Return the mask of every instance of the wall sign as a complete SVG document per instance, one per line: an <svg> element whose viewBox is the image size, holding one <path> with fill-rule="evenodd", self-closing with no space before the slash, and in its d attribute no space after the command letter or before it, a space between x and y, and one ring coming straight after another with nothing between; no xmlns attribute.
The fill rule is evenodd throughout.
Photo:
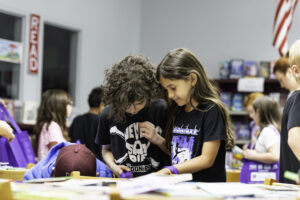
<svg viewBox="0 0 300 200"><path fill-rule="evenodd" d="M40 16L39 15L31 14L30 17L30 22L29 41L29 56L28 60L29 72L32 73L37 74L39 69L39 55L38 51L39 37Z"/></svg>

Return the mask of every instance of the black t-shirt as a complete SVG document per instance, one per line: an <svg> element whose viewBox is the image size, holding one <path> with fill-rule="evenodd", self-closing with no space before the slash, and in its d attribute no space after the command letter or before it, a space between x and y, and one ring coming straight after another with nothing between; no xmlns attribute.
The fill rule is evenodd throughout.
<svg viewBox="0 0 300 200"><path fill-rule="evenodd" d="M98 131L95 142L100 145L105 145L110 144L113 156L117 165L125 165L129 167L134 177L147 174L156 171L162 167L166 159L170 160L160 149L159 147L151 143L148 139L140 136L139 126L139 122L148 121L155 125L157 133L161 134L166 122L167 113L166 104L163 100L159 100L147 103L145 107L135 115L126 114L126 118L124 123L117 123L109 117L110 106L105 107L100 116Z"/></svg>
<svg viewBox="0 0 300 200"><path fill-rule="evenodd" d="M282 116L281 131L280 157L280 174L279 178L280 182L289 183L296 183L294 182L284 178L283 175L286 170L290 171L295 172L297 173L300 168L300 163L290 148L288 144L288 132L291 128L296 127L300 127L300 91L295 91L288 99L284 108Z"/></svg>
<svg viewBox="0 0 300 200"><path fill-rule="evenodd" d="M101 147L95 143L95 139L97 132L98 125L100 116L95 114L89 113L85 113L87 114L80 115L76 117L73 121L71 126L69 130L69 135L71 139L71 142L75 142L80 139L81 144L85 144L87 148L89 148L95 155L99 160L103 161L102 156L100 149Z"/></svg>
<svg viewBox="0 0 300 200"><path fill-rule="evenodd" d="M186 112L182 109L176 119L174 124L172 142L171 153L172 163L173 165L184 162L191 159L201 155L202 153L202 147L204 142L216 140L221 140L220 147L214 163L211 167L200 171L193 174L193 181L210 182L226 182L225 161L225 155L226 151L225 146L226 133L225 129L224 120L220 111L217 105L212 104L205 106L198 105L198 108L203 111L195 110L190 112Z"/></svg>

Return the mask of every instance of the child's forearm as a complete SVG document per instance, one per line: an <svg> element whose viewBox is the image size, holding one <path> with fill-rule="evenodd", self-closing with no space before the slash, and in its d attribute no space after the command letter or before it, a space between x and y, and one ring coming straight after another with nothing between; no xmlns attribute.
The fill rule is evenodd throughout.
<svg viewBox="0 0 300 200"><path fill-rule="evenodd" d="M291 129L288 132L288 144L291 149L296 157L300 162L300 147L298 143L299 143L300 137L300 127L295 127Z"/></svg>
<svg viewBox="0 0 300 200"><path fill-rule="evenodd" d="M116 164L115 164L113 155L111 151L112 150L106 149L102 149L102 155L103 159L108 166L111 170L115 167Z"/></svg>
<svg viewBox="0 0 300 200"><path fill-rule="evenodd" d="M193 173L206 169L210 167L214 164L217 154L219 150L220 144L220 140L214 140L216 141L212 141L204 142L203 145L202 150L202 154L183 163L175 165L179 173Z"/></svg>
<svg viewBox="0 0 300 200"><path fill-rule="evenodd" d="M156 144L162 151L168 155L171 155L171 153L168 149L166 145L166 141L165 138L161 137L163 136L158 135L158 136Z"/></svg>
<svg viewBox="0 0 300 200"><path fill-rule="evenodd" d="M257 153L254 155L252 160L253 160L263 163L267 164L271 164L279 161L279 154L277 155L271 152L268 152L264 153Z"/></svg>
<svg viewBox="0 0 300 200"><path fill-rule="evenodd" d="M201 155L185 162L180 164L174 165L177 169L179 173L179 174L184 173L194 173L208 168L212 166L213 164L213 163L212 159L207 157L208 156Z"/></svg>

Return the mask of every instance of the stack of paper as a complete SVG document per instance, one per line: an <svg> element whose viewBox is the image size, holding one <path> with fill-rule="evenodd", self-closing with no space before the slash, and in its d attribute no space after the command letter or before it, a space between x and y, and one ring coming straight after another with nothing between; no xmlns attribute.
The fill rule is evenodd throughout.
<svg viewBox="0 0 300 200"><path fill-rule="evenodd" d="M192 174L167 175L165 175L154 173L153 173L139 177L130 179L129 181L124 182L120 182L116 185L120 190L121 197L122 196L128 196L153 191L158 189L164 185L175 184L181 182L188 181L192 180Z"/></svg>

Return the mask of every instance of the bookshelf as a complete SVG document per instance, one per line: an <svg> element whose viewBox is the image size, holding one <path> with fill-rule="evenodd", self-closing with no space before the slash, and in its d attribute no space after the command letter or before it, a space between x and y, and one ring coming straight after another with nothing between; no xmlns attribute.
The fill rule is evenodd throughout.
<svg viewBox="0 0 300 200"><path fill-rule="evenodd" d="M264 82L264 91L263 93L267 95L271 93L280 93L280 102L282 107L283 107L289 91L280 87L280 83L275 79L265 79ZM215 79L211 81L219 88L220 92L228 92L232 94L240 93L244 96L252 92L239 92L237 89L238 79ZM237 123L248 124L250 123L251 119L246 111L234 111L230 110L229 113L234 126L234 129L237 129ZM250 137L249 135L249 139L241 138L237 137L236 144L240 146L249 142Z"/></svg>

